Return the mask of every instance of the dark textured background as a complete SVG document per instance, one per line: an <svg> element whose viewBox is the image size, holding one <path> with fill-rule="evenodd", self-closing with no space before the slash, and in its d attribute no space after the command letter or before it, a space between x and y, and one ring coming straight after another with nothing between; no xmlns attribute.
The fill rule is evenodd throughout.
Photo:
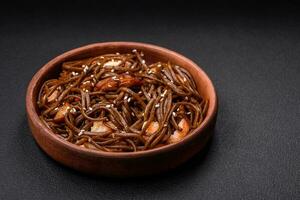
<svg viewBox="0 0 300 200"><path fill-rule="evenodd" d="M77 1L60 5L54 3L41 1L39 5L32 7L26 3L13 2L9 5L1 8L0 23L0 108L1 112L0 123L0 199L163 199L299 199L299 153L300 109L300 21L297 7L290 3L273 6L242 3L237 6L216 3L199 5L178 1L173 4L158 5L159 1L143 4L119 1L109 4L90 2L84 4ZM28 82L37 70L50 59L66 51L89 43L120 40L146 42L160 45L179 52L200 64L213 80L219 96L219 113L214 138L205 155L196 157L175 171L166 174L144 178L132 179L115 179L87 176L61 166L45 155L38 147L31 136L26 120L25 109L25 93Z"/></svg>

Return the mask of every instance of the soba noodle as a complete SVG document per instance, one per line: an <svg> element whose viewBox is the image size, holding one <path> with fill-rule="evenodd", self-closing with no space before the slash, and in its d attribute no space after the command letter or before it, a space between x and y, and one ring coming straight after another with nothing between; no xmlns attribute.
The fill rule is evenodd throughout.
<svg viewBox="0 0 300 200"><path fill-rule="evenodd" d="M168 62L147 63L143 58L143 53L133 49L132 53L122 54L108 54L85 59L66 62L62 63L62 70L58 78L45 81L40 90L38 98L38 105L40 112L40 119L60 138L85 148L111 152L125 152L146 150L177 142L181 140L203 122L207 111L208 101L202 98L198 92L195 82L189 72L183 68Z"/></svg>

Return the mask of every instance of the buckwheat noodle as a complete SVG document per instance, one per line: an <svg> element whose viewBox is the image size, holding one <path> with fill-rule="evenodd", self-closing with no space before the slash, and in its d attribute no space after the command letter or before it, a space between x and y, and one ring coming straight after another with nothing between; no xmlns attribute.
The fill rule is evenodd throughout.
<svg viewBox="0 0 300 200"><path fill-rule="evenodd" d="M84 148L110 152L127 152L151 149L180 141L203 122L208 108L208 101L201 97L197 90L195 82L189 72L183 68L168 62L147 63L143 58L143 53L133 49L132 53L123 54L115 53L79 60L64 62L59 77L55 79L51 79L44 82L38 94L38 105L40 113L40 118L58 137Z"/></svg>

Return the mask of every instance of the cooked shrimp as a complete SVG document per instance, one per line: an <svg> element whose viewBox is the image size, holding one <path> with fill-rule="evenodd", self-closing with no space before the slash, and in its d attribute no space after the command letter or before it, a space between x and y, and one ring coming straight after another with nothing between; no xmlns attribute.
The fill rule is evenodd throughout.
<svg viewBox="0 0 300 200"><path fill-rule="evenodd" d="M182 129L180 130L178 130L174 131L174 132L169 138L167 142L170 143L176 143L182 140L187 134L189 132L190 126L187 120L187 119L184 118L179 122L178 127Z"/></svg>
<svg viewBox="0 0 300 200"><path fill-rule="evenodd" d="M112 132L112 129L104 124L103 121L95 121L94 123L93 121L93 126L91 128L91 132Z"/></svg>
<svg viewBox="0 0 300 200"><path fill-rule="evenodd" d="M47 101L50 102L56 101L54 100L57 99L58 95L58 91L56 89L51 95L47 97Z"/></svg>
<svg viewBox="0 0 300 200"><path fill-rule="evenodd" d="M146 130L146 135L148 135L148 136L154 133L158 130L159 126L159 123L155 121L151 122L149 126Z"/></svg>
<svg viewBox="0 0 300 200"><path fill-rule="evenodd" d="M122 61L120 60L112 60L107 62L102 66L105 67L114 67L120 65Z"/></svg>
<svg viewBox="0 0 300 200"><path fill-rule="evenodd" d="M71 107L69 103L65 103L64 105L60 107L54 118L54 121L57 122L63 122L64 120L64 118L67 113Z"/></svg>
<svg viewBox="0 0 300 200"><path fill-rule="evenodd" d="M104 91L113 91L118 89L121 87L128 87L137 86L142 84L142 80L139 79L130 75L124 74L120 74L122 75L118 75L104 79L98 82L96 85L97 90Z"/></svg>

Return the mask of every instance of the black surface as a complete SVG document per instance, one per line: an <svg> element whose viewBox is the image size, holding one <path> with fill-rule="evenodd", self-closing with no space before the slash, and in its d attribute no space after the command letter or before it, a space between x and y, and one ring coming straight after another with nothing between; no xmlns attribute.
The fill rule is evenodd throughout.
<svg viewBox="0 0 300 200"><path fill-rule="evenodd" d="M0 57L1 65L0 72L1 104L0 131L0 199L184 199L299 199L299 153L300 107L300 19L295 8L289 5L283 9L279 6L273 10L267 6L260 9L228 9L221 6L216 9L209 5L209 9L195 6L189 7L177 2L177 8L168 8L168 5L144 11L142 5L138 4L131 7L109 7L107 12L103 10L103 6L95 4L82 6L77 1L73 9L68 9L70 5L57 6L51 11L43 3L38 7L15 10L13 5L6 9L2 7L0 22ZM31 136L26 120L25 109L25 90L30 79L41 66L54 57L66 51L89 43L120 40L137 41L157 44L179 52L200 64L213 80L219 96L219 114L214 139L203 158L199 155L177 170L163 175L134 179L115 179L90 177L61 166L45 155L38 147ZM184 11L180 11L181 4Z"/></svg>

